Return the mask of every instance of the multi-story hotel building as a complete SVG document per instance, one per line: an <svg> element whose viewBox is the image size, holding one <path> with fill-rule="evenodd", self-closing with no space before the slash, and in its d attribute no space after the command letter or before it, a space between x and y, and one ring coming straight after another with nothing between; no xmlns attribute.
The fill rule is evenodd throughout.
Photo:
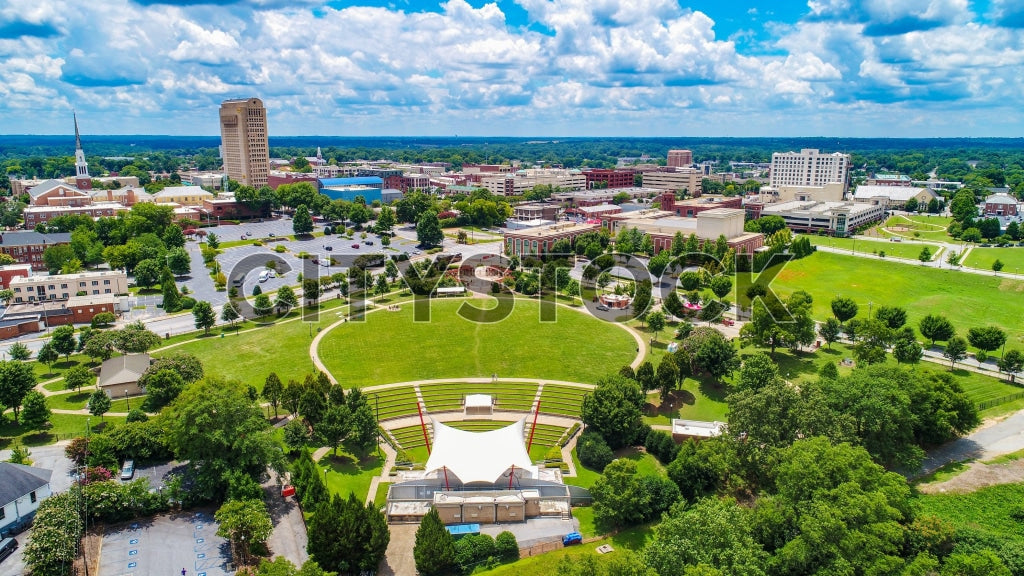
<svg viewBox="0 0 1024 576"><path fill-rule="evenodd" d="M693 156L692 151L683 149L679 150L669 150L667 157L667 166L672 167L690 167L693 163Z"/></svg>
<svg viewBox="0 0 1024 576"><path fill-rule="evenodd" d="M784 186L821 186L831 183L843 183L845 192L848 180L850 164L850 155L839 153L823 154L817 149L802 149L799 153L793 152L773 153L770 174L770 185L776 188Z"/></svg>
<svg viewBox="0 0 1024 576"><path fill-rule="evenodd" d="M256 97L247 99L227 100L222 103L220 110L220 124L222 139L222 154L224 165L224 170L230 178L246 185L258 188L268 184L269 154L266 111L261 100Z"/></svg>

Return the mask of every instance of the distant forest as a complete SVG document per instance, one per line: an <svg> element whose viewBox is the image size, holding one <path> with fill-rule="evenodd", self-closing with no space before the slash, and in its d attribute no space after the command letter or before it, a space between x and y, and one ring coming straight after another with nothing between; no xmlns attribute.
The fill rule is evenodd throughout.
<svg viewBox="0 0 1024 576"><path fill-rule="evenodd" d="M270 138L271 156L285 158L312 156L319 145L325 158L339 162L355 160L387 160L406 163L446 162L457 168L467 163L501 163L516 159L526 164L560 165L570 168L614 168L617 158L647 155L662 161L670 148L692 149L696 162L717 161L723 169L732 162L769 162L773 152L817 148L825 152L850 152L855 169L866 172L889 171L920 177L935 171L939 177L961 179L980 171L994 186L1018 185L1024 182L1024 139L986 138L915 139L850 138L552 138L353 137L304 136ZM190 168L217 169L219 136L184 137L143 135L107 136L83 136L82 140L93 175L106 171L132 172L151 170L168 172ZM73 174L73 136L0 135L0 184L6 184L6 176L55 177Z"/></svg>

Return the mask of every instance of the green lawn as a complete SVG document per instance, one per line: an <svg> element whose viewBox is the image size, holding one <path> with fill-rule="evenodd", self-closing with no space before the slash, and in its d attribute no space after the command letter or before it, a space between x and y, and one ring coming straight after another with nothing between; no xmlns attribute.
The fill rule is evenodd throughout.
<svg viewBox="0 0 1024 576"><path fill-rule="evenodd" d="M537 302L516 299L512 314L499 322L479 323L466 320L456 313L463 300L432 301L430 322L414 322L412 305L403 305L400 312L375 312L366 316L365 322L353 322L337 327L322 340L319 351L321 359L337 379L349 385L357 386L422 379L438 379L456 377L484 377L496 374L502 377L540 377L575 381L592 382L630 362L635 357L635 342L623 329L562 307L557 308L557 321L540 322Z"/></svg>
<svg viewBox="0 0 1024 576"><path fill-rule="evenodd" d="M95 388L92 387L88 388L83 388L81 392L72 392L50 396L46 397L46 403L49 408L54 409L60 409L77 410L85 408L88 400Z"/></svg>
<svg viewBox="0 0 1024 576"><path fill-rule="evenodd" d="M969 274L946 269L936 269L820 252L811 256L788 263L771 282L771 287L782 297L798 290L805 290L813 296L813 311L815 318L821 320L831 316L830 301L837 295L852 297L860 306L860 318L866 318L870 302L875 307L884 304L907 308L909 324L915 326L924 315L936 313L947 316L962 335L973 326L997 325L1008 332L1011 344L1024 342L1024 297L1024 282L999 277Z"/></svg>
<svg viewBox="0 0 1024 576"><path fill-rule="evenodd" d="M917 260L923 248L927 246L934 257L942 248L933 244L916 243L907 241L899 242L866 240L864 239L836 238L814 235L805 235L810 241L812 245L829 247L868 254L877 254L883 251L887 257L894 257Z"/></svg>
<svg viewBox="0 0 1024 576"><path fill-rule="evenodd" d="M673 418L708 421L722 421L726 419L727 407L725 400L727 389L725 383L716 383L710 378L695 379L686 377L681 388L673 391L666 403L661 403L660 392L655 391L648 394L645 409L644 421L649 424L670 424Z"/></svg>
<svg viewBox="0 0 1024 576"><path fill-rule="evenodd" d="M1002 272L1007 273L1014 274L1024 270L1024 247L984 248L976 247L972 249L963 265L968 267L986 270L991 270L993 262L998 259L1004 264Z"/></svg>
<svg viewBox="0 0 1024 576"><path fill-rule="evenodd" d="M14 424L9 415L0 426L0 449L9 448L18 444L29 446L39 446L53 443L57 441L85 435L87 420L91 424L94 432L100 432L108 423L120 423L125 421L124 417L107 416L102 419L85 415L53 414L50 420L52 426L43 432L28 432L22 426Z"/></svg>
<svg viewBox="0 0 1024 576"><path fill-rule="evenodd" d="M894 230L892 234L914 239L944 242L956 241L947 234L946 230L953 218L930 215L921 215L906 217L900 215L891 217L884 223L883 228L901 227L908 230Z"/></svg>
<svg viewBox="0 0 1024 576"><path fill-rule="evenodd" d="M996 541L1012 540L1017 547L1024 539L1024 524L1014 517L1021 511L1021 503L1024 499L1024 484L1007 484L983 488L973 492L958 494L922 494L915 499L920 512L937 516L951 523L958 532L962 530L970 531L979 538L991 538Z"/></svg>
<svg viewBox="0 0 1024 576"><path fill-rule="evenodd" d="M601 475L601 471L597 471L584 467L580 462L575 449L571 453L576 473L576 477L564 477L564 483L579 486L586 488L590 488Z"/></svg>
<svg viewBox="0 0 1024 576"><path fill-rule="evenodd" d="M340 448L336 457L330 452L319 461L319 471L328 470L326 475L328 491L347 497L350 493L355 495L361 502L365 500L373 477L380 475L383 465L383 460L375 451L362 460Z"/></svg>
<svg viewBox="0 0 1024 576"><path fill-rule="evenodd" d="M557 549L551 552L524 558L512 563L499 566L491 570L475 571L473 575L500 576L511 576L523 574L556 574L559 562L565 557L595 556L600 563L614 562L617 553L599 555L594 549L603 544L610 544L615 550L627 549L638 553L653 537L652 525L644 525L623 530L613 536L579 546ZM575 508L572 513L580 518L581 526L587 521L592 526L592 514L588 508Z"/></svg>

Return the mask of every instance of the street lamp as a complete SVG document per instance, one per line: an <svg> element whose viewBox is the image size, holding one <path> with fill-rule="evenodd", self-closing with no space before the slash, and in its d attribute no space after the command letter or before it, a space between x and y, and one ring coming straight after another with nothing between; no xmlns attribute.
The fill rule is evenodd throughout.
<svg viewBox="0 0 1024 576"><path fill-rule="evenodd" d="M130 411L129 392L127 388L124 390L125 394L127 410Z"/></svg>

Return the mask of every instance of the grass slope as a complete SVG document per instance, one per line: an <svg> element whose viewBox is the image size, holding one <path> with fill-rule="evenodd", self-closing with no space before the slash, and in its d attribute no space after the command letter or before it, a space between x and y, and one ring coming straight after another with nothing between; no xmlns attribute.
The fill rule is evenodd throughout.
<svg viewBox="0 0 1024 576"><path fill-rule="evenodd" d="M771 282L771 287L783 297L797 290L805 290L813 296L814 318L821 320L831 316L830 302L837 295L848 296L857 301L861 309L859 317L866 318L870 302L875 307L885 304L903 307L908 310L908 323L915 327L922 317L932 313L943 314L951 320L961 335L974 326L996 325L1007 331L1011 339L1009 344L1024 342L1024 297L1024 282L999 277L970 274L944 269L936 269L820 252L809 257L788 263Z"/></svg>
<svg viewBox="0 0 1024 576"><path fill-rule="evenodd" d="M1024 269L1024 248L1020 247L992 248L981 248L977 247L972 249L963 265L968 267L986 270L991 270L993 262L998 259L1004 264L1002 271L1004 273L1016 273Z"/></svg>
<svg viewBox="0 0 1024 576"><path fill-rule="evenodd" d="M517 299L513 312L501 322L487 324L470 322L459 316L457 311L463 300L433 301L430 322L413 322L412 305L406 305L398 312L377 312L367 315L364 323L349 323L336 328L321 341L319 353L322 360L337 379L347 385L357 386L422 379L436 379L458 377L484 377L496 374L502 377L537 377L586 382L592 382L630 362L635 357L635 342L626 332L617 327L564 308L558 308L556 322L540 322L537 303Z"/></svg>

